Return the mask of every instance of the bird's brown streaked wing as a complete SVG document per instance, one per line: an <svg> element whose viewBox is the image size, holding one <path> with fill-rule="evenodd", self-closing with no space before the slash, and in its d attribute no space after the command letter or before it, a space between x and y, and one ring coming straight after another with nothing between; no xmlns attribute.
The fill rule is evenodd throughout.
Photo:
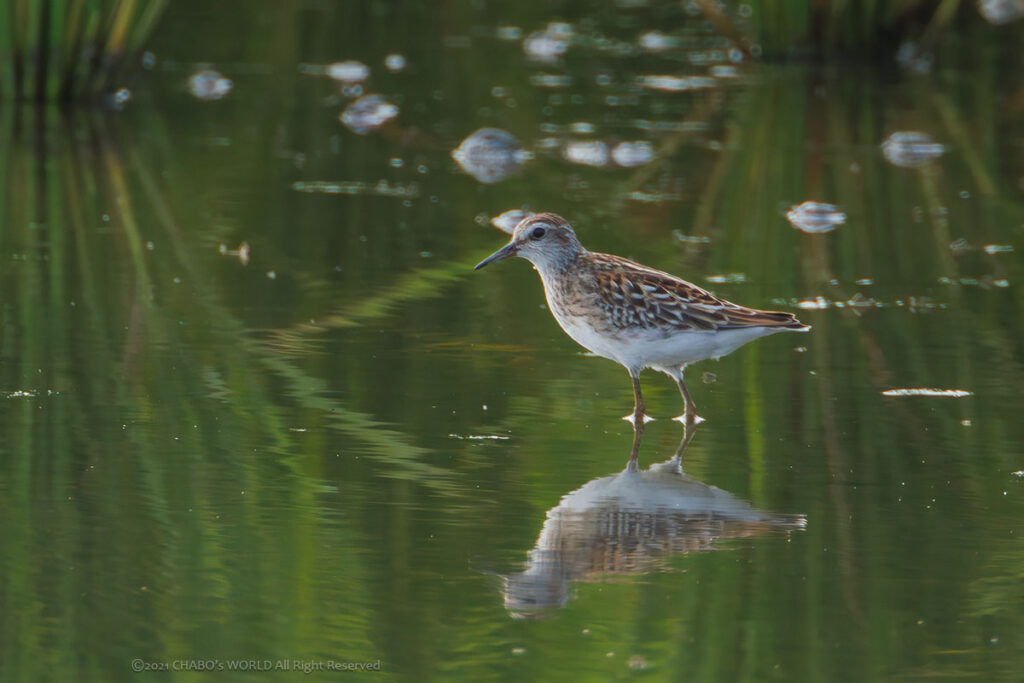
<svg viewBox="0 0 1024 683"><path fill-rule="evenodd" d="M792 314L746 308L719 298L699 287L669 274L613 257L605 257L595 263L595 293L612 326L617 328L636 327L650 328L665 327L681 330L718 330L751 327L781 327L800 328L804 327Z"/></svg>

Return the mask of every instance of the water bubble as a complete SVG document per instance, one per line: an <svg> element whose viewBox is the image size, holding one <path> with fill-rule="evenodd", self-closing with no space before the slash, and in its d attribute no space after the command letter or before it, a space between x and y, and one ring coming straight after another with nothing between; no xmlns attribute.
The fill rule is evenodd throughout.
<svg viewBox="0 0 1024 683"><path fill-rule="evenodd" d="M450 154L464 171L482 183L488 184L497 183L520 169L525 161L532 158L532 154L523 149L520 143L510 132L494 128L481 128L470 135Z"/></svg>
<svg viewBox="0 0 1024 683"><path fill-rule="evenodd" d="M718 284L741 284L747 281L747 276L743 273L726 273L728 274L712 275L706 276L706 280L711 283Z"/></svg>
<svg viewBox="0 0 1024 683"><path fill-rule="evenodd" d="M386 101L380 95L367 95L357 100L344 110L340 117L343 124L357 134L365 134L377 128L398 115L400 109L395 105Z"/></svg>
<svg viewBox="0 0 1024 683"><path fill-rule="evenodd" d="M496 36L499 40L510 41L514 41L519 40L522 36L522 31L520 27L508 25L506 26L499 26L496 31Z"/></svg>
<svg viewBox="0 0 1024 683"><path fill-rule="evenodd" d="M790 223L795 227L807 233L817 233L828 232L845 223L846 215L835 206L830 204L811 201L807 201L801 204L791 207L786 216Z"/></svg>
<svg viewBox="0 0 1024 683"><path fill-rule="evenodd" d="M609 160L609 152L608 147L604 142L596 140L588 141L571 141L566 144L562 151L563 158L571 163L596 167L608 166Z"/></svg>
<svg viewBox="0 0 1024 683"><path fill-rule="evenodd" d="M358 83L366 80L370 75L370 69L367 65L355 60L348 60L329 64L325 69L327 76L335 80L346 83Z"/></svg>
<svg viewBox="0 0 1024 683"><path fill-rule="evenodd" d="M690 243L703 244L710 243L710 238L706 236L697 236L684 234L679 230L675 230L672 234L675 239L684 243Z"/></svg>
<svg viewBox="0 0 1024 683"><path fill-rule="evenodd" d="M150 51L145 51L142 55L140 61L143 67L147 69L152 69L156 64L156 57L154 53Z"/></svg>
<svg viewBox="0 0 1024 683"><path fill-rule="evenodd" d="M634 671L641 671L647 669L649 665L646 659L640 655L633 655L628 661L628 667Z"/></svg>
<svg viewBox="0 0 1024 683"><path fill-rule="evenodd" d="M985 20L994 25L1000 25L1008 23L1024 17L1024 3L1020 0L978 0L978 10Z"/></svg>
<svg viewBox="0 0 1024 683"><path fill-rule="evenodd" d="M646 75L645 75L636 79L636 84L645 88L669 92L678 92L696 89L714 88L719 86L719 82L714 78L703 76Z"/></svg>
<svg viewBox="0 0 1024 683"><path fill-rule="evenodd" d="M506 233L512 234L515 228L523 219L534 216L536 213L523 209L513 209L504 212L490 219L490 224Z"/></svg>
<svg viewBox="0 0 1024 683"><path fill-rule="evenodd" d="M645 165L654 159L654 153L652 145L646 141L636 141L634 142L622 142L616 145L612 150L611 155L614 162L619 166L629 168Z"/></svg>
<svg viewBox="0 0 1024 683"><path fill-rule="evenodd" d="M570 40L574 34L573 26L569 23L565 22L549 22L549 23L545 30L546 34L565 40Z"/></svg>
<svg viewBox="0 0 1024 683"><path fill-rule="evenodd" d="M709 75L715 78L724 79L730 79L738 77L738 71L736 67L732 65L715 65L709 68Z"/></svg>
<svg viewBox="0 0 1024 683"><path fill-rule="evenodd" d="M219 246L219 253L226 256L237 257L242 265L248 265L251 258L251 248L248 242L243 241L235 250L228 249L224 243Z"/></svg>
<svg viewBox="0 0 1024 683"><path fill-rule="evenodd" d="M537 31L529 35L523 42L523 50L528 57L536 61L548 63L554 62L567 52L569 45L568 40L545 31Z"/></svg>
<svg viewBox="0 0 1024 683"><path fill-rule="evenodd" d="M917 44L911 41L905 41L899 47L896 54L896 60L898 65L905 71L912 73L926 74L931 72L934 61L934 54L922 48Z"/></svg>
<svg viewBox="0 0 1024 683"><path fill-rule="evenodd" d="M393 53L386 56L384 61L386 69L394 74L405 69L407 65L406 59L402 54Z"/></svg>
<svg viewBox="0 0 1024 683"><path fill-rule="evenodd" d="M650 53L658 53L667 51L681 46L681 40L657 30L652 30L641 35L638 40L638 44L641 49Z"/></svg>
<svg viewBox="0 0 1024 683"><path fill-rule="evenodd" d="M883 153L886 159L895 166L906 168L916 168L929 164L943 154L946 150L945 146L936 142L933 138L925 133L913 131L901 131L892 133L882 144Z"/></svg>
<svg viewBox="0 0 1024 683"><path fill-rule="evenodd" d="M561 74L556 74L538 73L530 76L529 81L531 85L543 88L563 88L572 85L572 76Z"/></svg>
<svg viewBox="0 0 1024 683"><path fill-rule="evenodd" d="M966 238L959 238L951 242L949 246L950 250L956 254L962 254L971 250L971 246Z"/></svg>
<svg viewBox="0 0 1024 683"><path fill-rule="evenodd" d="M199 99L206 100L218 100L230 93L233 87L233 82L217 71L210 69L204 69L194 74L189 78L188 87L191 94Z"/></svg>
<svg viewBox="0 0 1024 683"><path fill-rule="evenodd" d="M114 108L118 110L123 109L126 104L132 99L132 92L127 88L122 87L115 91L111 97L111 102Z"/></svg>
<svg viewBox="0 0 1024 683"><path fill-rule="evenodd" d="M300 192L342 195L369 195L399 197L418 197L419 189L415 182L407 185L390 185L387 180L381 179L377 184L371 185L362 181L297 181L292 183L292 189Z"/></svg>

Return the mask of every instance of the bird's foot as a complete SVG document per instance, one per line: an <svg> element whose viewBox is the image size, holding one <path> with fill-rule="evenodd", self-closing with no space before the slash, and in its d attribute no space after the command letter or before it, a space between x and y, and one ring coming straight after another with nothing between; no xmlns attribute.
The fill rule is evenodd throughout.
<svg viewBox="0 0 1024 683"><path fill-rule="evenodd" d="M643 411L638 411L634 410L634 412L623 417L622 419L630 422L633 427L636 428L638 424L645 424L652 421L655 419Z"/></svg>

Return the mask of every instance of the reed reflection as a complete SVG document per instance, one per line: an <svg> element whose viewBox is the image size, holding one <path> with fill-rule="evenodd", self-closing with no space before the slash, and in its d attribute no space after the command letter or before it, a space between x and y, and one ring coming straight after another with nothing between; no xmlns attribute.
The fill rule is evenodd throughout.
<svg viewBox="0 0 1024 683"><path fill-rule="evenodd" d="M750 537L773 531L799 530L806 527L805 514L779 514L759 510L728 492L692 478L682 471L683 455L696 433L696 425L684 425L681 441L672 458L641 470L637 461L644 430L643 423L634 426L634 438L625 470L617 474L598 478L563 496L559 504L549 511L534 549L530 551L523 572L504 576L503 592L506 609L515 617L541 616L551 609L564 607L572 597L571 584L580 581L598 582L609 577L644 574L674 555L713 550L717 539Z"/></svg>

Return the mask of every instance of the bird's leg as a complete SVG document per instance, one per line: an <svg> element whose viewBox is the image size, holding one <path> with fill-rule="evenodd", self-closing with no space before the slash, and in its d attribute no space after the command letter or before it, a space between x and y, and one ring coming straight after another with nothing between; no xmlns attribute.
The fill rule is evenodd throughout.
<svg viewBox="0 0 1024 683"><path fill-rule="evenodd" d="M704 420L697 415L695 405L685 385L684 376L685 366L681 366L675 376L682 397L684 401L684 414L677 419L685 424L697 424Z"/></svg>
<svg viewBox="0 0 1024 683"><path fill-rule="evenodd" d="M644 430L645 424L644 420L630 420L634 429L634 437L629 460L627 464L627 471L634 472L638 470L638 454L641 441Z"/></svg>
<svg viewBox="0 0 1024 683"><path fill-rule="evenodd" d="M695 435L697 422L691 422L683 421L683 434L679 445L670 462L677 468L679 473L682 474L682 459L685 451Z"/></svg>
<svg viewBox="0 0 1024 683"><path fill-rule="evenodd" d="M634 410L632 414L628 415L623 418L633 424L634 428L652 419L647 417L639 380L639 371L629 371L633 386L635 401Z"/></svg>

